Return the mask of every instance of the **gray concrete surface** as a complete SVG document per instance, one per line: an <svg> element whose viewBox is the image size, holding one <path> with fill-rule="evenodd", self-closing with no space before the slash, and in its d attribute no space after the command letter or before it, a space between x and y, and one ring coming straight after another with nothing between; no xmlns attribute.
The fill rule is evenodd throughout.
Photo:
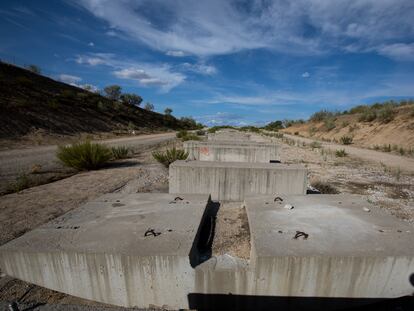
<svg viewBox="0 0 414 311"><path fill-rule="evenodd" d="M245 196L255 194L274 194L278 193L293 194L305 194L307 186L307 171L305 167L301 165L292 165L269 163L251 163L229 162L191 161L176 161L170 165L169 172L170 177L169 182L169 193L198 193L211 194L212 200L235 201L242 201Z"/></svg>
<svg viewBox="0 0 414 311"><path fill-rule="evenodd" d="M151 304L160 306L187 307L187 294L193 290L194 276L193 264L199 260L196 246L199 236L199 227L210 199L207 195L181 195L179 199L175 200L176 195L141 193L132 195L114 194L106 195L83 206L0 247L0 267L6 274L31 283L86 299L122 306L130 306L147 307ZM148 231L152 229L155 236Z"/></svg>
<svg viewBox="0 0 414 311"><path fill-rule="evenodd" d="M281 195L283 202L274 202L274 196L246 198L245 203L251 232L252 244L250 261L255 280L254 289L256 295L263 295L364 298L392 298L413 294L414 285L409 283L414 274L414 228L368 203L364 197L346 194L341 195L318 195L296 196ZM306 235L295 238L298 232L302 232ZM293 205L293 209L284 208L286 204Z"/></svg>
<svg viewBox="0 0 414 311"><path fill-rule="evenodd" d="M17 149L2 151L0 151L0 188L10 182L14 181L19 174L28 174L34 165L40 165L43 171L57 171L62 170L62 166L58 161L55 155L56 154L57 146L53 145L51 146L43 146L24 149ZM175 133L165 133L161 134L141 135L140 136L126 137L100 141L99 142L113 146L127 146L136 150L168 141L175 138Z"/></svg>
<svg viewBox="0 0 414 311"><path fill-rule="evenodd" d="M271 161L280 161L279 148L277 144L273 143L246 142L222 141L187 141L183 143L185 149L189 154L189 159L192 160L209 161L232 162L251 162L268 163Z"/></svg>

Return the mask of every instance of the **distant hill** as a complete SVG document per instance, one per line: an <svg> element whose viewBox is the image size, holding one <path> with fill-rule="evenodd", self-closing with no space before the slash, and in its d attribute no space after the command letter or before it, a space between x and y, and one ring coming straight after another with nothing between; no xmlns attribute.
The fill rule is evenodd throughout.
<svg viewBox="0 0 414 311"><path fill-rule="evenodd" d="M191 127L188 122L184 122L173 117L164 115L134 106L112 101L102 96L52 79L12 65L0 62L0 139L13 139L21 137L35 130L42 130L50 134L71 135L82 133L90 133L124 131L132 129L150 131L173 130Z"/></svg>
<svg viewBox="0 0 414 311"><path fill-rule="evenodd" d="M329 141L340 142L342 136L349 136L353 138L353 143L360 146L387 151L398 151L412 154L414 151L414 100L407 101L378 103L373 105L361 105L340 113L334 113L327 111L321 111L312 115L308 121L295 121L282 131L287 133Z"/></svg>

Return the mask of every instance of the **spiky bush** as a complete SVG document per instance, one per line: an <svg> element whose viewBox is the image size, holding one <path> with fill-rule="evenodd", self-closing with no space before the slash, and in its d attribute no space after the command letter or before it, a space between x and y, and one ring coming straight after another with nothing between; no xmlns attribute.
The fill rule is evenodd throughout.
<svg viewBox="0 0 414 311"><path fill-rule="evenodd" d="M111 150L113 158L114 159L124 159L128 158L130 150L128 147L124 146L120 146L116 147L112 147Z"/></svg>
<svg viewBox="0 0 414 311"><path fill-rule="evenodd" d="M337 149L335 153L336 157L346 157L347 155L346 151L344 150L346 149L339 149L338 151Z"/></svg>
<svg viewBox="0 0 414 311"><path fill-rule="evenodd" d="M342 136L340 139L341 143L344 145L348 145L352 144L353 140L352 136L350 136L344 135L346 136Z"/></svg>
<svg viewBox="0 0 414 311"><path fill-rule="evenodd" d="M66 166L73 168L77 170L93 170L98 169L102 167L109 162L112 157L112 153L110 149L106 146L99 144L87 141L85 142L81 142L70 145L64 146L59 146L56 155L59 160Z"/></svg>
<svg viewBox="0 0 414 311"><path fill-rule="evenodd" d="M156 151L152 153L153 156L155 160L156 160L162 164L166 167L169 167L170 164L177 160L186 160L189 154L183 150L179 149L176 149L175 147L171 149L167 149L166 151Z"/></svg>

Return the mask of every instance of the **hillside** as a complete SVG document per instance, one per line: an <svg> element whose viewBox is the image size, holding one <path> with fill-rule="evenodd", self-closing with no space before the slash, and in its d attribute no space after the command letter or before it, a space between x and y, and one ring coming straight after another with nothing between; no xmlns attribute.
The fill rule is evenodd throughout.
<svg viewBox="0 0 414 311"><path fill-rule="evenodd" d="M112 101L102 96L46 77L18 67L0 62L0 120L1 124L0 131L0 139L16 140L35 131L40 131L52 135L62 136L83 133L121 132L128 130L142 130L146 132L172 130L189 127L189 125L171 116L166 116L134 106Z"/></svg>
<svg viewBox="0 0 414 311"><path fill-rule="evenodd" d="M296 122L282 131L287 133L329 141L340 142L342 136L349 136L353 138L353 144L368 148L379 149L385 151L397 151L401 150L401 153L412 153L414 150L414 103L411 101L401 104L377 104L377 106L359 106L355 107L348 112L340 113L330 113L326 111L322 111L314 114L307 122Z"/></svg>

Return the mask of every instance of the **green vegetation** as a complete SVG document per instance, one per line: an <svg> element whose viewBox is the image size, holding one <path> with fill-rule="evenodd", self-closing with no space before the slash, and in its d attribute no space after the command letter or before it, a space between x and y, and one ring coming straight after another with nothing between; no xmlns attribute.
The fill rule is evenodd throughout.
<svg viewBox="0 0 414 311"><path fill-rule="evenodd" d="M200 137L194 134L190 133L189 133L185 130L180 130L176 135L176 137L181 139L182 141L195 140L200 140Z"/></svg>
<svg viewBox="0 0 414 311"><path fill-rule="evenodd" d="M236 129L235 127L226 125L222 125L224 126L215 126L211 127L208 129L208 133L214 133L219 130L224 129Z"/></svg>
<svg viewBox="0 0 414 311"><path fill-rule="evenodd" d="M32 186L32 183L28 175L24 173L20 173L17 177L15 181L9 184L6 190L7 193L12 193L19 192Z"/></svg>
<svg viewBox="0 0 414 311"><path fill-rule="evenodd" d="M348 155L345 150L346 149L338 149L340 150L336 150L335 155L337 157L346 157Z"/></svg>
<svg viewBox="0 0 414 311"><path fill-rule="evenodd" d="M251 132L260 133L260 128L253 126L245 126L238 129L242 130L240 131Z"/></svg>
<svg viewBox="0 0 414 311"><path fill-rule="evenodd" d="M353 138L354 137L345 135L340 138L340 142L344 145L348 145L352 144L353 140Z"/></svg>
<svg viewBox="0 0 414 311"><path fill-rule="evenodd" d="M105 96L109 99L114 101L118 101L120 98L122 93L121 92L122 89L121 86L117 85L108 85L110 86L106 86L104 89Z"/></svg>
<svg viewBox="0 0 414 311"><path fill-rule="evenodd" d="M39 66L32 64L29 65L28 66L27 64L26 69L36 74L41 74L41 70Z"/></svg>
<svg viewBox="0 0 414 311"><path fill-rule="evenodd" d="M327 131L330 131L336 127L335 123L333 118L328 118L324 120L324 126Z"/></svg>
<svg viewBox="0 0 414 311"><path fill-rule="evenodd" d="M127 105L136 106L140 106L141 103L143 99L138 95L130 93L125 93L121 95L120 98L122 102L123 103Z"/></svg>
<svg viewBox="0 0 414 311"><path fill-rule="evenodd" d="M267 124L264 128L265 130L272 131L277 131L284 128L282 121L278 120L278 121L271 122Z"/></svg>
<svg viewBox="0 0 414 311"><path fill-rule="evenodd" d="M113 159L125 159L129 157L130 149L126 146L120 146L116 147L112 147L111 150Z"/></svg>
<svg viewBox="0 0 414 311"><path fill-rule="evenodd" d="M164 110L164 114L168 116L171 116L173 111L171 108L167 108Z"/></svg>
<svg viewBox="0 0 414 311"><path fill-rule="evenodd" d="M154 105L152 103L148 102L147 102L144 107L145 110L149 111L153 111L154 109Z"/></svg>
<svg viewBox="0 0 414 311"><path fill-rule="evenodd" d="M93 170L98 169L106 165L110 161L113 156L111 150L107 146L87 141L85 142L81 142L70 145L64 146L59 146L56 156L64 165L73 168L77 170Z"/></svg>
<svg viewBox="0 0 414 311"><path fill-rule="evenodd" d="M168 168L170 164L177 160L183 160L187 159L188 155L188 153L183 150L179 149L176 149L175 147L171 149L167 149L166 151L156 151L152 153L153 156L155 160L156 160Z"/></svg>
<svg viewBox="0 0 414 311"><path fill-rule="evenodd" d="M203 130L197 130L196 133L198 136L203 136L207 133Z"/></svg>

